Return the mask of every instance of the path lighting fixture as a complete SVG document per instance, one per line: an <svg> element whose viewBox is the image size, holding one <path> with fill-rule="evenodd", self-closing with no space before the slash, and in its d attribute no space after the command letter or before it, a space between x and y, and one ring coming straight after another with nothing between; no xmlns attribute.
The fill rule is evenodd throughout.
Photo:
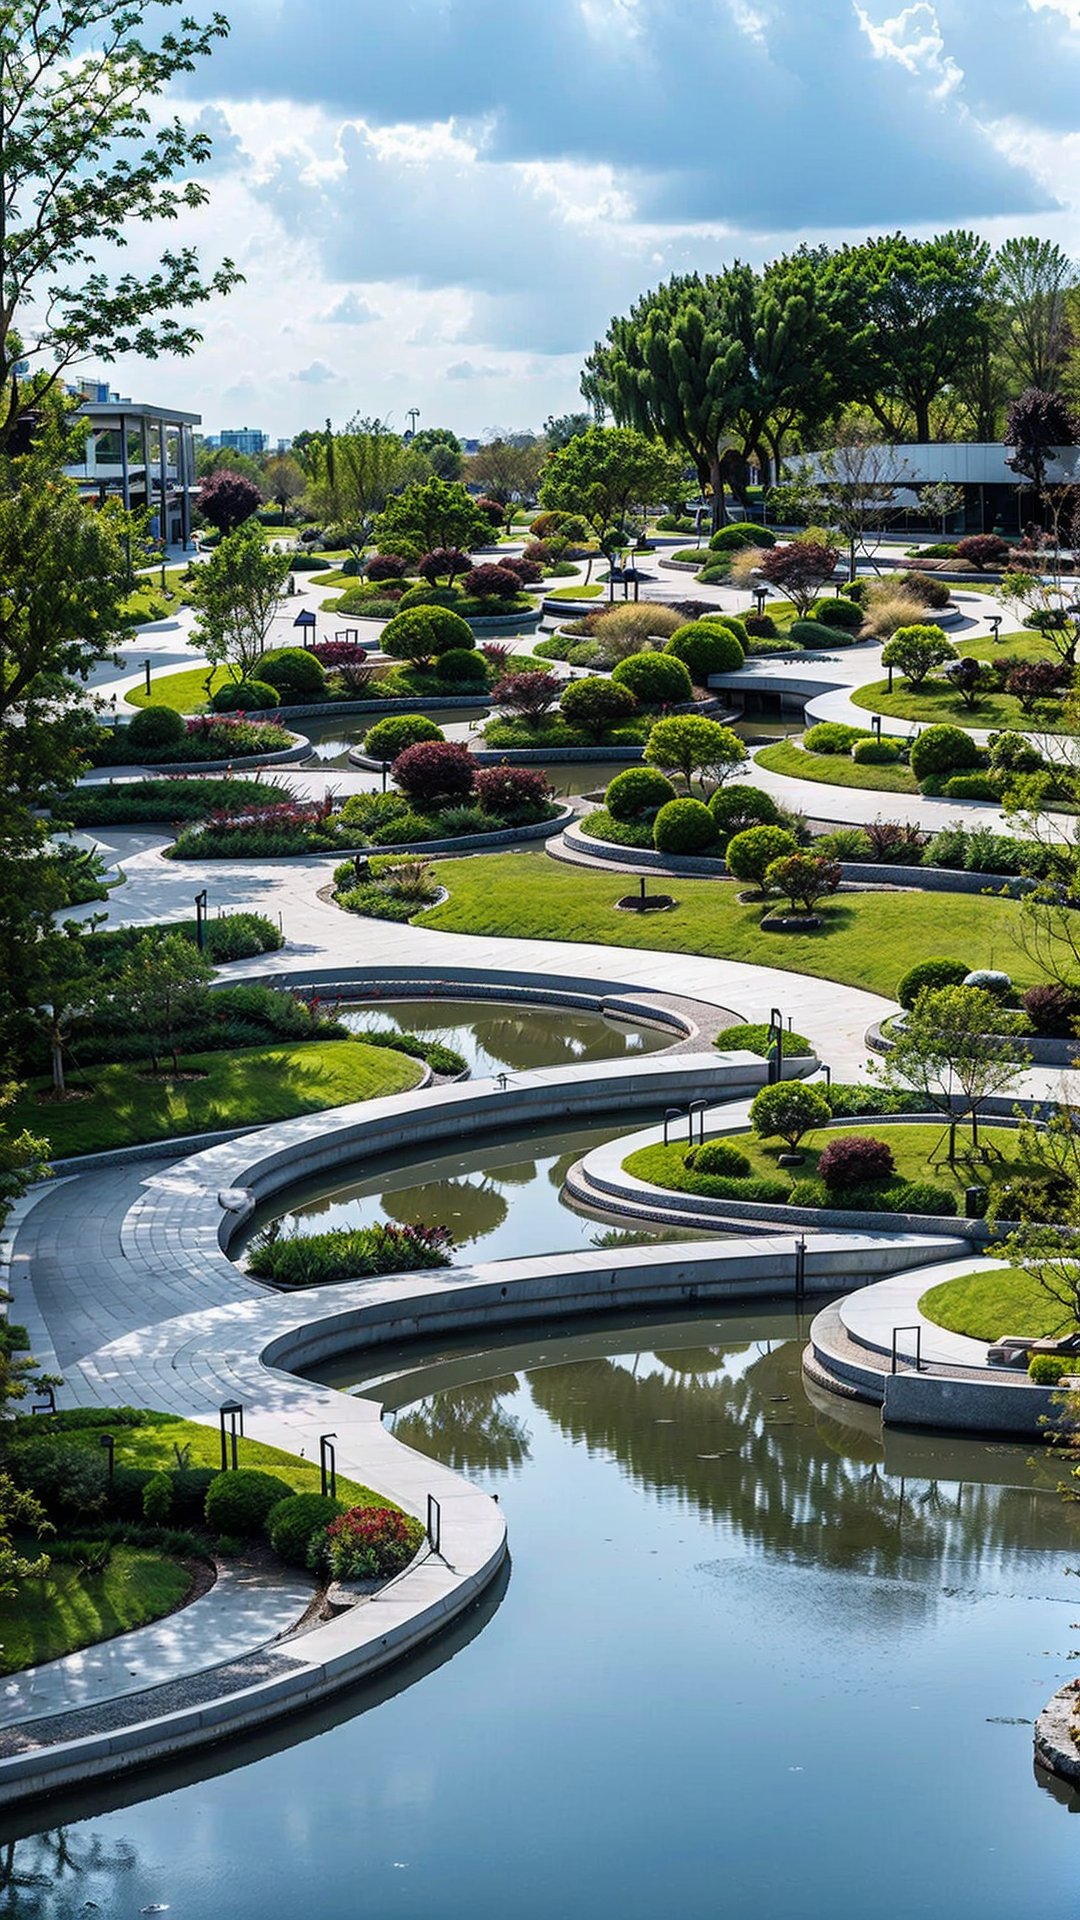
<svg viewBox="0 0 1080 1920"><path fill-rule="evenodd" d="M219 1411L221 1462L221 1472L227 1471L231 1452L231 1466L234 1471L238 1468L238 1439L244 1436L243 1405L237 1400L229 1400L221 1404ZM228 1436L226 1428L227 1420L229 1424ZM227 1438L230 1444L227 1448Z"/></svg>
<svg viewBox="0 0 1080 1920"><path fill-rule="evenodd" d="M999 635L1002 622L1002 615L991 615L989 621L993 641L997 642Z"/></svg>
<svg viewBox="0 0 1080 1920"><path fill-rule="evenodd" d="M336 1497L336 1450L334 1444L336 1432L319 1435L321 1490L323 1496Z"/></svg>
<svg viewBox="0 0 1080 1920"><path fill-rule="evenodd" d="M763 585L758 585L752 589L754 599L756 603L756 612L759 619L763 614L766 600L768 596L768 589Z"/></svg>
<svg viewBox="0 0 1080 1920"><path fill-rule="evenodd" d="M882 716L878 714L874 714L871 719L871 726L874 737L879 740L881 739L882 729Z"/></svg>
<svg viewBox="0 0 1080 1920"><path fill-rule="evenodd" d="M115 1457L115 1437L110 1433L103 1433L99 1439L99 1446L107 1452L107 1469L108 1483L111 1489L114 1477Z"/></svg>
<svg viewBox="0 0 1080 1920"><path fill-rule="evenodd" d="M775 1007L770 1010L768 1058L768 1084L774 1084L782 1079L784 1026L782 1013Z"/></svg>
<svg viewBox="0 0 1080 1920"><path fill-rule="evenodd" d="M294 627L301 629L303 634L303 642L305 649L314 641L316 624L316 613L310 609L302 609L293 622Z"/></svg>
<svg viewBox="0 0 1080 1920"><path fill-rule="evenodd" d="M151 692L151 661L148 657L144 662L145 686L145 692L148 697Z"/></svg>
<svg viewBox="0 0 1080 1920"><path fill-rule="evenodd" d="M205 887L194 899L196 911L196 944L199 951L203 951L205 942L204 924L207 912L208 896L208 891Z"/></svg>

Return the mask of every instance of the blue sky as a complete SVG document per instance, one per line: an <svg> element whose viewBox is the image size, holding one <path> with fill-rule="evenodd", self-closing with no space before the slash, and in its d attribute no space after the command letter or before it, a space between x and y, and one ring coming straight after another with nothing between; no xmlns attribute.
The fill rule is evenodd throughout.
<svg viewBox="0 0 1080 1920"><path fill-rule="evenodd" d="M539 425L545 413L576 407L579 363L612 315L671 272L712 268L736 256L758 262L804 239L837 241L883 230L973 226L995 241L1014 231L1041 232L1080 252L1080 0L865 0L462 0L351 0L225 0L232 34L190 80L180 111L215 135L211 203L189 226L207 258L231 252L247 284L205 317L205 346L189 363L118 367L113 384L200 409L207 429L248 424L281 434L361 411L405 422L406 408L465 432Z"/></svg>

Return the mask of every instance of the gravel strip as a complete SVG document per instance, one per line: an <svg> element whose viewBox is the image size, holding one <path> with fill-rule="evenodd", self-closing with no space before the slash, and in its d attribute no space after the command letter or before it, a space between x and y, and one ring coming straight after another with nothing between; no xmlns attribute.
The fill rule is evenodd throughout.
<svg viewBox="0 0 1080 1920"><path fill-rule="evenodd" d="M261 1681L275 1679L300 1669L302 1663L274 1652L261 1652L207 1671L99 1705L46 1717L0 1731L0 1759L12 1758L93 1735L113 1732L238 1693Z"/></svg>

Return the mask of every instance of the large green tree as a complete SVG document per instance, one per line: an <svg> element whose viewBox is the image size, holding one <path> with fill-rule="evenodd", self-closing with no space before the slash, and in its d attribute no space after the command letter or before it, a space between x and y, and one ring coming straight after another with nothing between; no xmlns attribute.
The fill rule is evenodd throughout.
<svg viewBox="0 0 1080 1920"><path fill-rule="evenodd" d="M159 229L207 201L206 189L194 176L210 157L211 140L157 105L175 77L191 72L228 28L220 13L203 25L175 11L176 0L9 0L0 13L0 448L6 445L20 417L78 361L110 362L125 352L156 360L162 353L190 354L202 336L187 316L215 293L226 293L239 276L228 259L205 278L192 246L164 249L152 271L110 273L106 257L139 227ZM24 358L30 362L31 380L19 380L15 366Z"/></svg>
<svg viewBox="0 0 1080 1920"><path fill-rule="evenodd" d="M1015 391L1030 387L1045 390L1055 390L1062 379L1073 342L1069 316L1069 296L1080 282L1076 263L1052 240L1034 236L1018 236L1004 242L993 259L992 284L1000 308L1000 349Z"/></svg>
<svg viewBox="0 0 1080 1920"><path fill-rule="evenodd" d="M226 666L237 680L255 678L289 570L289 555L266 543L256 520L249 519L223 538L204 563L192 570L188 598L197 615L188 642L199 649L215 666Z"/></svg>
<svg viewBox="0 0 1080 1920"><path fill-rule="evenodd" d="M630 509L666 501L680 485L683 460L668 453L656 440L632 428L592 427L572 438L548 459L540 489L542 507L582 515L599 540L608 528L621 528Z"/></svg>
<svg viewBox="0 0 1080 1920"><path fill-rule="evenodd" d="M439 548L469 548L488 543L491 531L489 523L461 484L432 478L425 481L411 483L387 502L377 519L374 530L380 550L415 557Z"/></svg>

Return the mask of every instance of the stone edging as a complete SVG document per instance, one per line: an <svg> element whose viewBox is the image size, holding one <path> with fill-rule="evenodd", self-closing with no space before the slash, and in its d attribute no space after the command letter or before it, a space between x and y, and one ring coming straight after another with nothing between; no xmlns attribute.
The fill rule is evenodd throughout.
<svg viewBox="0 0 1080 1920"><path fill-rule="evenodd" d="M140 762L117 763L116 771L132 778L143 777L166 778L176 775L195 776L231 770L240 775L248 768L260 768L299 763L310 755L311 743L304 736L293 733L294 746L271 754L235 755L228 759L148 764ZM110 786L126 784L120 780L90 780L83 776L77 783L78 787ZM110 771L110 764L106 763L102 768L92 770L99 773Z"/></svg>
<svg viewBox="0 0 1080 1920"><path fill-rule="evenodd" d="M993 1036L1003 1048L1011 1039L1028 1053L1032 1065L1057 1066L1063 1068L1071 1067L1077 1059L1078 1045L1076 1039L1062 1039L1032 1035L998 1036ZM884 1032L880 1022L875 1022L865 1032L865 1043L870 1050L881 1055L889 1054L895 1042Z"/></svg>
<svg viewBox="0 0 1080 1920"><path fill-rule="evenodd" d="M1080 1784L1080 1751L1071 1729L1080 1714L1080 1681L1073 1680L1068 1682L1053 1695L1035 1721L1034 1744L1036 1764L1075 1785Z"/></svg>

